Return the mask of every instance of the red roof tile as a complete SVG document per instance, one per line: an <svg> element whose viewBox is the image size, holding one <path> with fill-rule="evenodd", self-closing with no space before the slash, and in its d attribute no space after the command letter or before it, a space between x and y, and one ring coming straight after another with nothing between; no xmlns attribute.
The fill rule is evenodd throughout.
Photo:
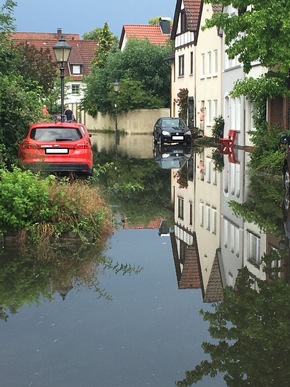
<svg viewBox="0 0 290 387"><path fill-rule="evenodd" d="M152 44L159 45L165 45L167 41L170 37L170 34L164 34L160 26L158 25L131 25L125 24L123 27L120 40L119 47L122 47L123 42L124 38L128 39L132 38L139 39L148 39Z"/></svg>
<svg viewBox="0 0 290 387"><path fill-rule="evenodd" d="M62 34L60 30L56 33L39 33L19 32L15 32L11 34L12 39L15 44L25 44L33 46L39 50L42 49L49 49L52 60L55 60L54 52L53 51L53 47L57 42L62 35L67 42L72 48L71 53L69 59L69 64L75 64L83 66L83 76L90 74L90 69L91 63L94 57L95 52L98 46L98 42L91 40L81 40L78 34ZM66 68L65 73L66 76L71 75ZM76 76L78 77L73 78L80 78L80 76Z"/></svg>

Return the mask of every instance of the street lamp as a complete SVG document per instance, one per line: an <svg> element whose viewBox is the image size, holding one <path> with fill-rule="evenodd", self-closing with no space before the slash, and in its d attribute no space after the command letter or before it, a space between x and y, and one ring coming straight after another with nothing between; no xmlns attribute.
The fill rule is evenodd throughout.
<svg viewBox="0 0 290 387"><path fill-rule="evenodd" d="M56 58L57 63L58 63L60 68L61 90L61 122L64 122L64 70L65 70L64 66L68 61L72 47L67 43L63 36L61 36L61 37L57 43L53 46L53 50Z"/></svg>
<svg viewBox="0 0 290 387"><path fill-rule="evenodd" d="M117 167L118 163L118 149L119 141L118 122L118 111L117 100L118 94L120 90L120 83L117 81L116 80L113 84L114 90L116 94L115 111L115 168L117 178L118 176L118 171Z"/></svg>
<svg viewBox="0 0 290 387"><path fill-rule="evenodd" d="M115 111L115 130L116 140L117 142L118 134L118 114L117 97L120 90L120 83L117 81L116 80L113 84L114 90L116 93Z"/></svg>

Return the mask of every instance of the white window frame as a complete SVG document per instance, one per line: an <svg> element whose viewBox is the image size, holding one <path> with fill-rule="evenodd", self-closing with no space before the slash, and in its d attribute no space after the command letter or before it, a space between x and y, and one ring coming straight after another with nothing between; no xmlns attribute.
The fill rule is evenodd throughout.
<svg viewBox="0 0 290 387"><path fill-rule="evenodd" d="M200 202L199 205L199 223L201 227L204 227L204 211L205 207L203 202Z"/></svg>
<svg viewBox="0 0 290 387"><path fill-rule="evenodd" d="M184 220L184 199L182 197L178 196L178 218L182 220Z"/></svg>
<svg viewBox="0 0 290 387"><path fill-rule="evenodd" d="M217 212L216 208L213 207L212 210L212 232L215 236L216 235L217 229Z"/></svg>
<svg viewBox="0 0 290 387"><path fill-rule="evenodd" d="M211 100L207 100L206 117L207 122L206 124L207 126L211 126L212 122L212 102Z"/></svg>
<svg viewBox="0 0 290 387"><path fill-rule="evenodd" d="M205 78L205 53L202 53L201 56L201 77L202 79Z"/></svg>
<svg viewBox="0 0 290 387"><path fill-rule="evenodd" d="M205 218L206 224L206 230L210 231L211 227L211 209L210 205L206 204L205 209L206 214Z"/></svg>
<svg viewBox="0 0 290 387"><path fill-rule="evenodd" d="M179 77L183 77L185 73L185 67L184 54L180 55L179 54L178 60L179 58L178 63L178 75Z"/></svg>
<svg viewBox="0 0 290 387"><path fill-rule="evenodd" d="M229 229L229 223L227 219L223 218L223 244L226 249L228 246Z"/></svg>
<svg viewBox="0 0 290 387"><path fill-rule="evenodd" d="M208 53L207 51L207 77L211 77L212 75L212 54L210 50Z"/></svg>
<svg viewBox="0 0 290 387"><path fill-rule="evenodd" d="M247 260L251 263L259 266L261 262L260 259L260 249L261 241L260 237L256 235L250 231L247 231L247 236L248 244L247 242L248 247L247 252Z"/></svg>
<svg viewBox="0 0 290 387"><path fill-rule="evenodd" d="M71 94L74 95L80 95L80 84L78 84L72 83L71 88Z"/></svg>
<svg viewBox="0 0 290 387"><path fill-rule="evenodd" d="M190 53L190 75L193 75L194 73L194 54L192 50Z"/></svg>
<svg viewBox="0 0 290 387"><path fill-rule="evenodd" d="M72 65L71 66L72 74L74 75L78 75L82 74L81 69L81 65L78 65L74 64Z"/></svg>
<svg viewBox="0 0 290 387"><path fill-rule="evenodd" d="M217 76L218 74L218 51L216 48L213 52L213 76Z"/></svg>

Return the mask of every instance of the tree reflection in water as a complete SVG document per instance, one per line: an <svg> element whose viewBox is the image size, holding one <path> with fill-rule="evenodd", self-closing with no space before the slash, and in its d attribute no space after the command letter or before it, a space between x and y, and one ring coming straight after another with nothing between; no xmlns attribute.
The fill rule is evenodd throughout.
<svg viewBox="0 0 290 387"><path fill-rule="evenodd" d="M7 321L10 316L16 313L25 305L39 304L45 299L52 301L57 293L64 299L69 291L73 288L76 289L84 286L95 290L98 298L104 298L110 301L111 297L100 285L98 275L101 269L112 270L116 273L129 274L138 274L143 268L129 265L114 263L103 255L105 242L98 245L93 244L66 244L62 246L48 246L45 254L30 249L16 250L11 251L10 249L2 251L0 255L0 318Z"/></svg>
<svg viewBox="0 0 290 387"><path fill-rule="evenodd" d="M111 152L102 151L97 153L95 163L97 165L94 178L103 186L107 197L113 204L118 206L117 210L122 213L130 224L146 224L153 219L160 218L172 218L172 206L170 202L170 170L164 170L160 168L154 159L142 159L132 158L118 154L118 157L114 157L113 151Z"/></svg>
<svg viewBox="0 0 290 387"><path fill-rule="evenodd" d="M199 381L206 375L214 376L219 372L224 373L224 378L228 386L289 386L290 371L289 367L290 355L290 337L289 322L290 300L290 285L285 281L280 279L270 282L253 279L245 266L240 272L236 282L235 288L227 287L224 291L224 301L216 305L215 312L202 312L203 318L211 324L209 330L212 337L219 341L215 343L203 342L203 349L212 359L203 361L192 371L187 371L184 380L177 382L177 386L182 387L189 386Z"/></svg>

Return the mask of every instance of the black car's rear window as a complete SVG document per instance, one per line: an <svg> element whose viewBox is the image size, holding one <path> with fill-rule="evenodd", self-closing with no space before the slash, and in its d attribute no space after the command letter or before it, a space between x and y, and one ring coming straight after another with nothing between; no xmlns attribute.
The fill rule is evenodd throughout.
<svg viewBox="0 0 290 387"><path fill-rule="evenodd" d="M78 128L35 128L31 130L30 136L33 140L40 141L47 141L51 142L60 141L76 141L82 138L82 135Z"/></svg>
<svg viewBox="0 0 290 387"><path fill-rule="evenodd" d="M168 118L170 119L163 119L161 122L161 126L164 127L173 127L171 128L178 127L185 128L185 126L184 122L180 119L176 118L177 119L172 119Z"/></svg>

